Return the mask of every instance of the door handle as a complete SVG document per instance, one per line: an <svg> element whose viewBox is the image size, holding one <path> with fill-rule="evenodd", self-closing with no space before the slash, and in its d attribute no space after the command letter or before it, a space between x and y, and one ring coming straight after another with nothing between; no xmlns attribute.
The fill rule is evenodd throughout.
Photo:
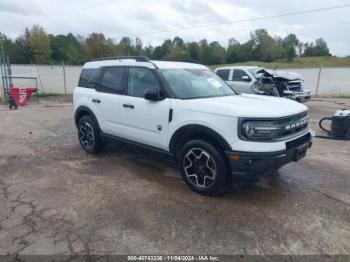
<svg viewBox="0 0 350 262"><path fill-rule="evenodd" d="M134 105L130 104L123 104L124 109L125 108L129 108L134 109Z"/></svg>
<svg viewBox="0 0 350 262"><path fill-rule="evenodd" d="M95 103L101 103L101 100L97 99L92 99L92 102Z"/></svg>

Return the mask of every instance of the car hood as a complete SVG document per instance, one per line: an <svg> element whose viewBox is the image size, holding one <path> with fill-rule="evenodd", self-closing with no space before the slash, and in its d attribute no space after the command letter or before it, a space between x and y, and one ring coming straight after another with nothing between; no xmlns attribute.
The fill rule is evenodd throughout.
<svg viewBox="0 0 350 262"><path fill-rule="evenodd" d="M178 106L184 109L215 114L238 117L257 117L261 118L266 117L282 117L297 114L307 110L306 106L289 99L276 97L258 95L244 94L229 96L209 98L178 100Z"/></svg>
<svg viewBox="0 0 350 262"><path fill-rule="evenodd" d="M265 70L267 71L275 77L283 78L287 80L300 80L302 79L301 75L293 72L290 72L278 70Z"/></svg>

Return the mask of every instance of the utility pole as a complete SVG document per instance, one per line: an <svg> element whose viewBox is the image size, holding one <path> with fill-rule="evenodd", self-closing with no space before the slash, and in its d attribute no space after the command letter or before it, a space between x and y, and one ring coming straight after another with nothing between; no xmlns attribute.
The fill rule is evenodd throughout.
<svg viewBox="0 0 350 262"><path fill-rule="evenodd" d="M320 82L321 73L322 69L322 65L321 63L319 70L318 76L316 89L315 93L315 97L319 96L318 95L318 91Z"/></svg>

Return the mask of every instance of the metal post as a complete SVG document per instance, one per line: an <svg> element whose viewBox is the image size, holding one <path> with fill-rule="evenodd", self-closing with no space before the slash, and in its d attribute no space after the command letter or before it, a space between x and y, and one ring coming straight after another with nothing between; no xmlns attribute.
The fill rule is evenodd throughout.
<svg viewBox="0 0 350 262"><path fill-rule="evenodd" d="M37 73L37 75L39 79L39 80L42 90L43 95L45 93L43 83L42 83L39 71L37 65L35 65Z"/></svg>
<svg viewBox="0 0 350 262"><path fill-rule="evenodd" d="M5 89L5 83L4 76L3 63L4 63L2 58L2 54L3 46L1 46L0 55L0 67L2 82L2 87L3 87L1 92L3 93L3 104L6 104L7 100L7 95Z"/></svg>
<svg viewBox="0 0 350 262"><path fill-rule="evenodd" d="M39 95L38 82L36 77L35 79L35 87L37 90L37 104L39 104Z"/></svg>
<svg viewBox="0 0 350 262"><path fill-rule="evenodd" d="M64 87L65 95L67 95L66 79L66 75L64 62L62 61L63 76L64 80Z"/></svg>
<svg viewBox="0 0 350 262"><path fill-rule="evenodd" d="M9 96L8 91L9 93L8 87L7 72L6 67L6 63L5 59L4 50L3 46L1 46L0 55L2 63L3 78L4 86L4 90L6 102L8 102L8 94Z"/></svg>
<svg viewBox="0 0 350 262"><path fill-rule="evenodd" d="M318 76L316 89L315 93L315 97L319 96L318 95L318 92L320 80L322 68L322 64L321 63L319 70Z"/></svg>

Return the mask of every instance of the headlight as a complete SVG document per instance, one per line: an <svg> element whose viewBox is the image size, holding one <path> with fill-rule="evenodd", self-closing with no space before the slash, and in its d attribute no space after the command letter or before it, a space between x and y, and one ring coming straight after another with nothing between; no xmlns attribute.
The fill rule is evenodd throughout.
<svg viewBox="0 0 350 262"><path fill-rule="evenodd" d="M280 127L277 125L272 121L248 121L243 123L241 130L241 134L247 139L252 140L270 140L275 138L279 135Z"/></svg>

